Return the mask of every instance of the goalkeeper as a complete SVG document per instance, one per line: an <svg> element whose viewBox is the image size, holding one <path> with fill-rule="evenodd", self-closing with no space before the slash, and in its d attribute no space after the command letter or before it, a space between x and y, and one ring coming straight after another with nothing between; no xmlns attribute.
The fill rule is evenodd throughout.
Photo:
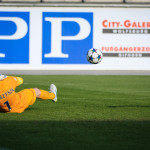
<svg viewBox="0 0 150 150"><path fill-rule="evenodd" d="M50 85L50 92L36 88L25 89L21 91L16 93L15 90L16 87L23 83L23 79L21 77L9 76L4 75L0 75L0 111L4 112L8 112L13 113L13 112L17 113L21 113L31 105L35 103L36 98L40 98L41 99L46 100L50 99L55 102L57 101L57 89L55 85L53 84Z"/></svg>

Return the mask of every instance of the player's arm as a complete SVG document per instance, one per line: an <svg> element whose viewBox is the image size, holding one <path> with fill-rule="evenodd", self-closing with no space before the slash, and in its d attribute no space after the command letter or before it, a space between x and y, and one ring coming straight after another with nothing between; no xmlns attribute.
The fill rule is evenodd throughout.
<svg viewBox="0 0 150 150"><path fill-rule="evenodd" d="M17 84L18 86L23 83L23 78L19 77L15 77L17 80Z"/></svg>
<svg viewBox="0 0 150 150"><path fill-rule="evenodd" d="M10 77L15 81L16 86L18 86L23 83L23 78L14 76L7 76Z"/></svg>

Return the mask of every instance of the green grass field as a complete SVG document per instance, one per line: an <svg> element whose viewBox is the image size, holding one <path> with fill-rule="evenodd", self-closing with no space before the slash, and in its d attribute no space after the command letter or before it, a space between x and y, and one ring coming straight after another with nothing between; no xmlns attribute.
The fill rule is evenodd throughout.
<svg viewBox="0 0 150 150"><path fill-rule="evenodd" d="M16 92L26 88L33 88L35 87L48 90L50 84L53 83L57 85L58 91L58 102L54 103L51 101L44 101L37 99L36 103L28 108L26 111L21 114L0 113L0 150L4 149L7 150L54 150L114 150L150 150L150 76L88 76L80 75L72 76L68 75L46 76L36 76L27 75L23 76L20 76L24 78L24 84L16 88Z"/></svg>

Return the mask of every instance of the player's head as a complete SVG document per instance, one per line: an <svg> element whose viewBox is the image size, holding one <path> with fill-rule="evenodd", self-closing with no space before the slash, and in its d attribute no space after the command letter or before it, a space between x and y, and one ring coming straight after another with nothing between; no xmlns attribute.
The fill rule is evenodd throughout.
<svg viewBox="0 0 150 150"><path fill-rule="evenodd" d="M6 77L7 79L7 75L4 75L0 74L0 81L5 79Z"/></svg>

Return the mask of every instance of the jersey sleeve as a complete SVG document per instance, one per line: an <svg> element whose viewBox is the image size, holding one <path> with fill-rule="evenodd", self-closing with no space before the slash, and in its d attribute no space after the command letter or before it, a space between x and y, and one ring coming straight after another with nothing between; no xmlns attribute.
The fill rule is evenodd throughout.
<svg viewBox="0 0 150 150"><path fill-rule="evenodd" d="M23 78L19 77L16 77L17 81L18 86L19 85L23 83Z"/></svg>
<svg viewBox="0 0 150 150"><path fill-rule="evenodd" d="M23 82L23 78L19 77L12 76L11 78L12 78L15 84L15 86L18 86L22 84Z"/></svg>

